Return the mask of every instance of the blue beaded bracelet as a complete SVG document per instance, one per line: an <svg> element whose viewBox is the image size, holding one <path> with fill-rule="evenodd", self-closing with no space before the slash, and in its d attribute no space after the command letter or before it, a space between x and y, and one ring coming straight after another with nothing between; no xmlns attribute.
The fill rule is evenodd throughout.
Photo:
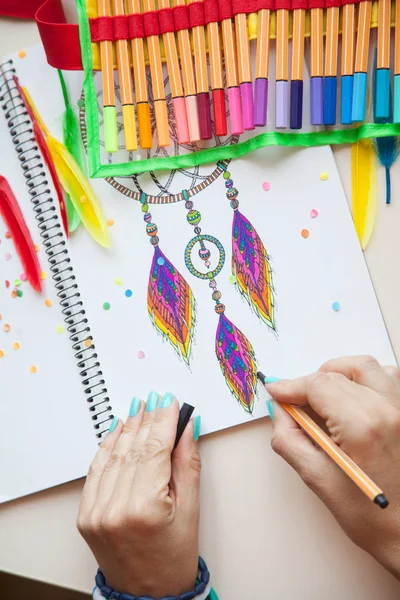
<svg viewBox="0 0 400 600"><path fill-rule="evenodd" d="M165 596L160 600L192 600L204 593L210 580L210 575L205 562L201 557L199 557L198 564L199 574L198 581L192 591L183 593L179 597L175 596ZM106 584L104 575L99 568L95 578L96 584L104 598L115 600L157 600L148 596L143 596L137 597L130 594L116 592Z"/></svg>

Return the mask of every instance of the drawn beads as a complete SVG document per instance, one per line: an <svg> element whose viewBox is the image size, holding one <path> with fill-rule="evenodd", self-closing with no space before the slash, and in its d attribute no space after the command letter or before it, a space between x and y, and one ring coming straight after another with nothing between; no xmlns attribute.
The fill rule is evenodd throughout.
<svg viewBox="0 0 400 600"><path fill-rule="evenodd" d="M156 236L158 229L157 225L154 223L148 223L146 226L146 231L147 235L151 237Z"/></svg>
<svg viewBox="0 0 400 600"><path fill-rule="evenodd" d="M212 293L212 298L214 301L218 301L221 297L221 292L218 290L217 290Z"/></svg>
<svg viewBox="0 0 400 600"><path fill-rule="evenodd" d="M150 238L150 242L153 246L157 246L159 242L159 239L157 235L153 235L155 236Z"/></svg>
<svg viewBox="0 0 400 600"><path fill-rule="evenodd" d="M201 248L199 251L199 257L203 260L207 262L211 255L211 253L208 249L204 248Z"/></svg>
<svg viewBox="0 0 400 600"><path fill-rule="evenodd" d="M236 199L235 199L230 202L231 209L236 210L239 206L239 201Z"/></svg>
<svg viewBox="0 0 400 600"><path fill-rule="evenodd" d="M192 201L186 201L185 203L185 207L187 210L191 210L192 209L194 205Z"/></svg>
<svg viewBox="0 0 400 600"><path fill-rule="evenodd" d="M147 212L149 207L147 203L143 203L141 208L142 212L146 213Z"/></svg>
<svg viewBox="0 0 400 600"><path fill-rule="evenodd" d="M230 172L226 170L225 170L223 176L224 179L229 179L230 177ZM225 169L226 168L221 165L220 163L219 165L220 167Z"/></svg>
<svg viewBox="0 0 400 600"><path fill-rule="evenodd" d="M188 214L187 215L187 220L189 224L193 225L197 225L201 220L201 215L199 211L195 210L190 210Z"/></svg>
<svg viewBox="0 0 400 600"><path fill-rule="evenodd" d="M194 232L198 235L200 235L201 231L201 228L199 227L195 227Z"/></svg>
<svg viewBox="0 0 400 600"><path fill-rule="evenodd" d="M149 223L150 222L152 217L150 213L148 212L146 212L143 217L145 222Z"/></svg>
<svg viewBox="0 0 400 600"><path fill-rule="evenodd" d="M231 179L229 179L225 181L225 184L226 188L230 188L233 187L233 180Z"/></svg>
<svg viewBox="0 0 400 600"><path fill-rule="evenodd" d="M228 200L233 200L237 198L239 192L238 191L236 188L230 188L226 193Z"/></svg>
<svg viewBox="0 0 400 600"><path fill-rule="evenodd" d="M216 313L221 314L224 312L225 308L224 304L220 303L217 303L215 307L215 311Z"/></svg>

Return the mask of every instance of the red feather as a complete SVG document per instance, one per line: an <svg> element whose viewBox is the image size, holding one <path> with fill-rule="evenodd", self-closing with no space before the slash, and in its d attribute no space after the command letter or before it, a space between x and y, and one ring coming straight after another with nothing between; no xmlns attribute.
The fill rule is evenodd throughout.
<svg viewBox="0 0 400 600"><path fill-rule="evenodd" d="M25 107L32 122L34 136L49 170L51 175L58 199L60 208L61 216L66 236L68 237L68 225L67 214L65 205L63 192L56 170L52 157L47 146L47 143L33 112L30 107L28 102L16 76L14 76L14 81Z"/></svg>
<svg viewBox="0 0 400 600"><path fill-rule="evenodd" d="M0 212L10 232L17 252L19 256L28 280L34 289L39 292L43 290L40 276L41 271L36 251L28 228L15 196L8 182L4 177L0 176Z"/></svg>

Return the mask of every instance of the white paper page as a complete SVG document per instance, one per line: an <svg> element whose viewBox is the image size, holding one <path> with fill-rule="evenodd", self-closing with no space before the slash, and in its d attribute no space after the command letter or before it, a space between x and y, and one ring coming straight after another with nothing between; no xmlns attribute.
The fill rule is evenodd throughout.
<svg viewBox="0 0 400 600"><path fill-rule="evenodd" d="M3 111L0 110L1 175L7 178L20 205L34 242L39 246L38 256L42 270L46 273L42 294L35 292L26 280L17 288L23 292L23 297L11 298L15 280L20 279L23 269L12 240L6 237L7 228L0 215L0 348L2 357L0 361L0 503L80 477L85 473L97 447L95 434L74 354L59 303L38 226L18 158L7 127ZM27 60L24 64L34 78L35 66L41 67L36 62ZM56 333L59 326L65 327L63 333ZM52 307L45 306L46 299L51 300ZM46 99L51 105L52 99L49 92ZM37 367L37 373L31 373L31 367ZM14 350L14 344L18 344L20 349ZM10 282L10 287L6 288L6 281Z"/></svg>

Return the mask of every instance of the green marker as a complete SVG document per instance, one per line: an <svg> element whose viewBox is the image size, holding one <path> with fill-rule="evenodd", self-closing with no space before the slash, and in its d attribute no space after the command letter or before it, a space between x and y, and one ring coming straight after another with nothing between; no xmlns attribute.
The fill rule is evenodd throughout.
<svg viewBox="0 0 400 600"><path fill-rule="evenodd" d="M105 106L103 112L104 126L104 130L105 148L108 153L113 153L118 151L118 141L117 118L116 106Z"/></svg>

